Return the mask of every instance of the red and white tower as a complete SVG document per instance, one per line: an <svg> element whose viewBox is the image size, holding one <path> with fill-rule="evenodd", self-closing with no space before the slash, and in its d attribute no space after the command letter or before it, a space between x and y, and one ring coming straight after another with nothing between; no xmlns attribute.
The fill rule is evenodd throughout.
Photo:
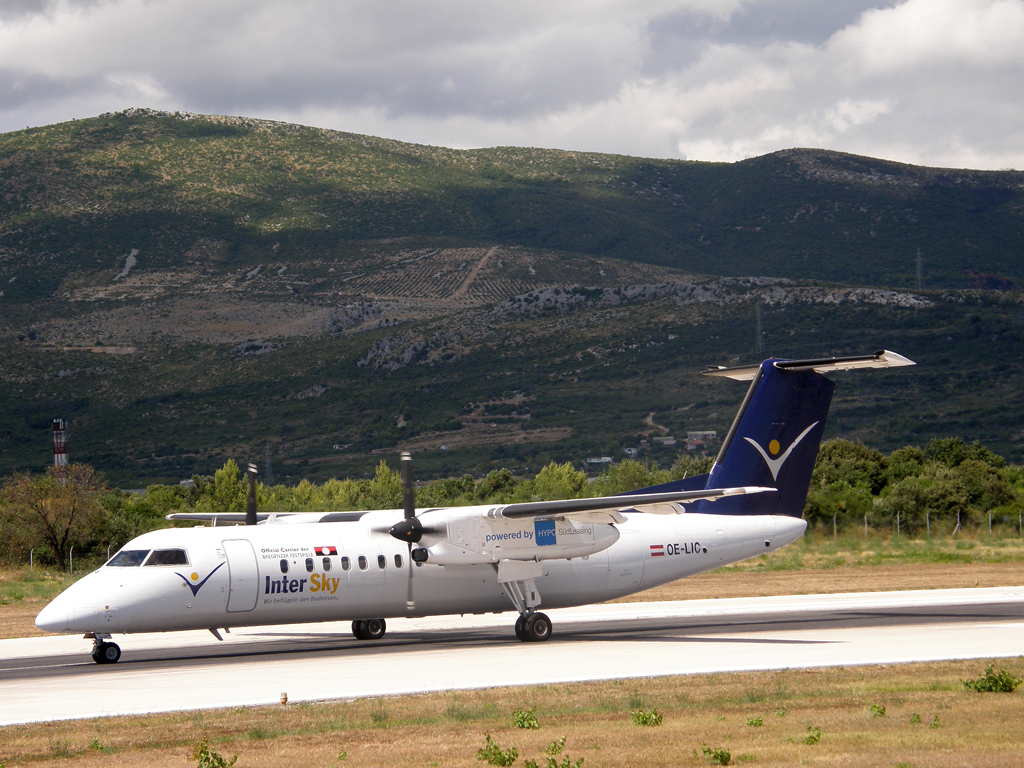
<svg viewBox="0 0 1024 768"><path fill-rule="evenodd" d="M54 466L60 471L66 469L68 465L67 452L67 441L66 424L63 419L53 419L52 424L53 446L53 454Z"/></svg>

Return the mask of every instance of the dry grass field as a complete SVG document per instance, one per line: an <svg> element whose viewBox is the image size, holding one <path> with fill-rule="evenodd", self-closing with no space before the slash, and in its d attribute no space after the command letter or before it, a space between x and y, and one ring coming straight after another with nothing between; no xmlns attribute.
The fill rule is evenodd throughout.
<svg viewBox="0 0 1024 768"><path fill-rule="evenodd" d="M238 755L237 766L423 766L427 768L485 766L475 756L489 734L502 749L518 749L517 767L529 760L549 766L543 750L564 735L565 749L555 760L557 766L575 766L582 759L583 768L706 765L701 747L728 751L731 765L780 766L1019 766L1024 733L1024 695L976 692L965 690L961 681L983 673L986 661L708 675L440 693L418 696L78 721L8 727L0 735L0 759L8 765L143 766L194 766L193 747L204 740L223 757ZM535 708L539 730L514 729L511 716L517 708ZM634 725L630 712L655 709L664 719L657 727ZM1019 659L993 662L1017 676L1024 675L1024 662ZM805 743L817 728L820 732L818 743Z"/></svg>

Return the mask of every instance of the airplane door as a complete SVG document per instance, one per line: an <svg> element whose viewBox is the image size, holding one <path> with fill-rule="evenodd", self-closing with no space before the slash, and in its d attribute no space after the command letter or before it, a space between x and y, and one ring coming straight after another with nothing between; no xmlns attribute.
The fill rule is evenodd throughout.
<svg viewBox="0 0 1024 768"><path fill-rule="evenodd" d="M229 575L229 594L227 604L227 612L241 612L250 611L255 608L258 597L258 568L254 549L249 541L235 539L222 542L227 559Z"/></svg>
<svg viewBox="0 0 1024 768"><path fill-rule="evenodd" d="M608 556L608 566L607 589L611 591L628 590L639 586L643 577L644 565L640 532L620 529L620 539L606 551Z"/></svg>

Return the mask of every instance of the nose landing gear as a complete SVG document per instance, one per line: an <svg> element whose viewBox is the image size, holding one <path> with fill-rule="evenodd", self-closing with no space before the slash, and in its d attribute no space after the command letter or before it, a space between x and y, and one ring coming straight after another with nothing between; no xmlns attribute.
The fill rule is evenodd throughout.
<svg viewBox="0 0 1024 768"><path fill-rule="evenodd" d="M99 664L112 664L117 662L121 656L121 650L117 644L112 642L108 642L111 636L108 634L91 634L94 643L91 655L94 661Z"/></svg>

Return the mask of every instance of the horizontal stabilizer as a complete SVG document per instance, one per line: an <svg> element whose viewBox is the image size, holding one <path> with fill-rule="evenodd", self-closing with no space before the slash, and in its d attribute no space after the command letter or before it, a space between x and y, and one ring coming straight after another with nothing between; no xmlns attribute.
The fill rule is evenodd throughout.
<svg viewBox="0 0 1024 768"><path fill-rule="evenodd" d="M902 355L886 350L881 350L873 355L799 360L780 360L773 363L776 368L790 371L811 370L820 374L828 372L870 368L884 368L908 366L917 364ZM702 371L703 375L729 378L734 380L751 381L762 366L758 365L731 367L709 367Z"/></svg>

